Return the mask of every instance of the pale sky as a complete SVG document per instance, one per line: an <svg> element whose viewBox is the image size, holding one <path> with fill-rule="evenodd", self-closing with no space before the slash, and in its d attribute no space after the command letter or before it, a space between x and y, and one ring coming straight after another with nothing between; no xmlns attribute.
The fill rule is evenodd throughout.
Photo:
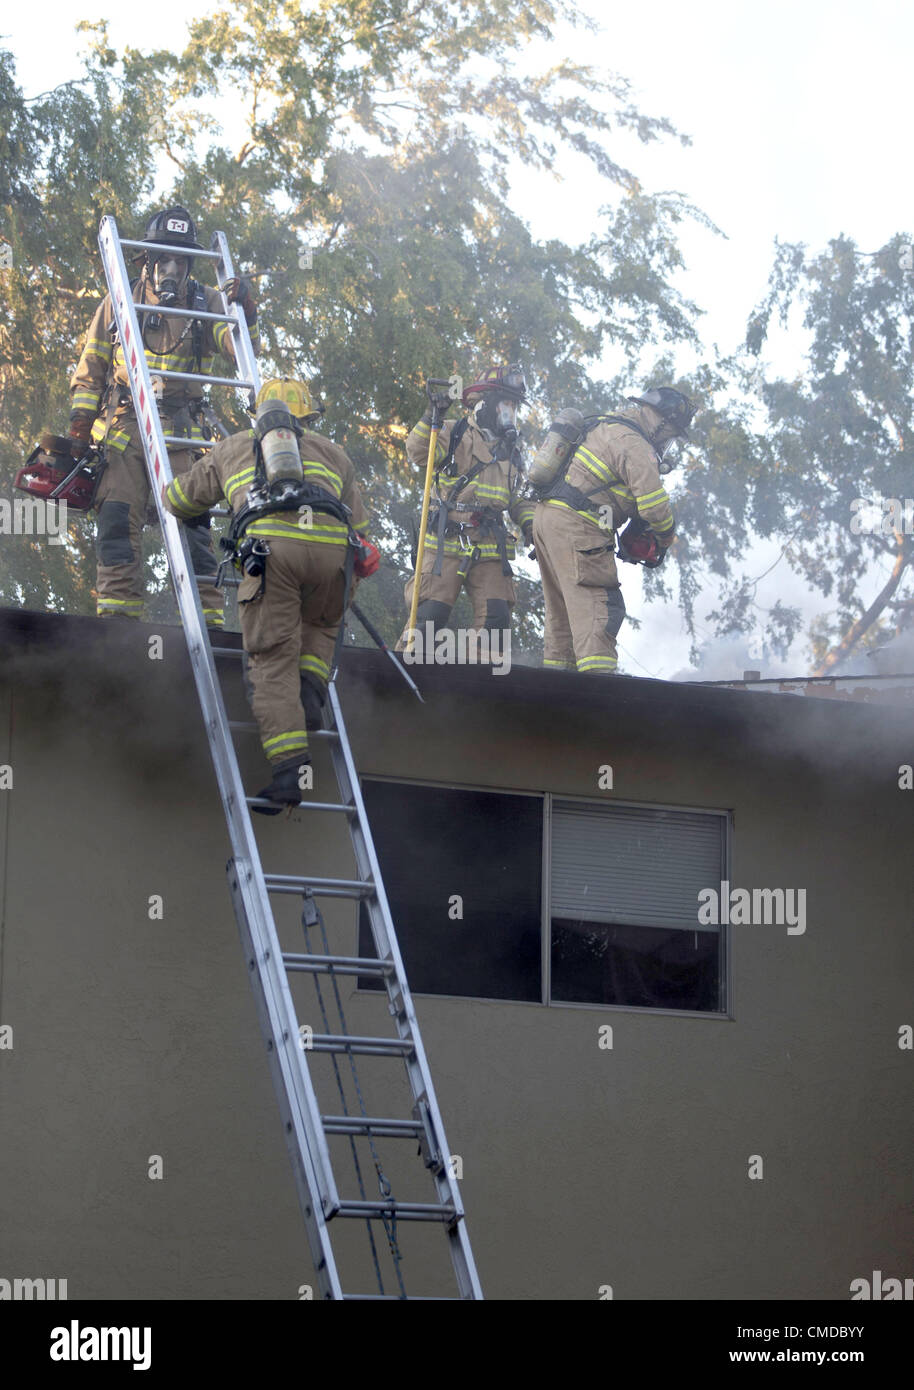
<svg viewBox="0 0 914 1390"><path fill-rule="evenodd" d="M612 149L637 172L648 190L678 189L726 232L726 240L685 224L680 237L687 265L678 287L707 311L702 325L705 341L730 351L740 341L748 314L765 289L775 237L819 248L841 233L854 237L861 249L872 252L901 230L912 230L908 171L914 126L910 103L910 56L914 48L914 7L897 0L872 0L866 5L837 0L693 0L690 5L658 0L648 7L586 0L582 7L603 26L598 36L563 30L540 52L542 64L567 56L629 77L638 106L649 115L665 115L694 142L687 149L672 140L646 147L626 138ZM177 48L186 34L187 0L158 0L154 6L115 5L109 0L39 0L3 19L3 43L16 54L19 81L28 96L79 75L83 39L74 32L78 19L108 18L114 45ZM598 208L607 197L573 157L563 165L564 183L522 172L514 180L518 209L538 236L582 241L599 225ZM672 675L688 662L677 609L655 605L642 611L635 568L622 566L623 589L629 611L645 619L640 632L622 627L623 668L634 674ZM760 602L800 602L810 617L822 609L818 596L807 601L783 562L759 588ZM778 342L775 361L781 371L798 365L802 343L789 340ZM798 642L787 666L800 673L807 669L806 651ZM757 574L766 568L778 551L759 546ZM736 652L734 675L746 664Z"/></svg>

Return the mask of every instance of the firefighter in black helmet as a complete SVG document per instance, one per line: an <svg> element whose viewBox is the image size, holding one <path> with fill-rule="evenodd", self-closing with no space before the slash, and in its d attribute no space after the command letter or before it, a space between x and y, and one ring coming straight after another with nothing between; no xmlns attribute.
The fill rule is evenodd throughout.
<svg viewBox="0 0 914 1390"><path fill-rule="evenodd" d="M674 515L661 475L673 467L673 441L686 436L696 408L681 392L669 387L648 388L641 396L627 398L632 408L589 418L570 446L573 451L551 482L541 485L533 522L533 536L542 579L545 609L544 666L596 674L615 674L618 665L617 636L626 615L615 560L615 538L625 522L633 522L638 538L630 542L624 531L618 540L620 558L652 566L660 563L674 538Z"/></svg>
<svg viewBox="0 0 914 1390"><path fill-rule="evenodd" d="M117 336L110 296L106 296L92 320L78 366L71 379L70 437L104 446L107 466L99 484L95 505L98 513L96 599L98 616L141 618L144 598L141 539L151 500L139 426L130 397L123 350ZM143 343L164 433L188 438L186 450L172 444L168 452L173 472L178 476L192 466L195 442L205 437L199 420L203 388L184 381L155 375L159 371L213 374L217 353L234 363L234 342L229 324L168 315L169 307L222 314L222 299L216 290L199 284L191 276L195 251L202 250L192 217L185 207L177 205L158 211L148 222L143 240L150 244L132 289L134 302L161 306L162 312L140 314ZM207 515L188 531L195 574L215 577L216 570ZM229 301L241 303L256 353L259 344L256 307L248 280L237 277L222 287ZM222 594L212 583L200 586L201 602L208 626L222 626Z"/></svg>

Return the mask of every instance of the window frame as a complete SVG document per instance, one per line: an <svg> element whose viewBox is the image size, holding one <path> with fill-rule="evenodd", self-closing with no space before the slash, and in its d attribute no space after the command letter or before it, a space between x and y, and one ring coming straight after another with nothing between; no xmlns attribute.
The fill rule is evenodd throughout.
<svg viewBox="0 0 914 1390"><path fill-rule="evenodd" d="M409 989L416 997L485 1002L507 1006L634 1013L654 1016L732 1021L732 953L730 947L730 923L722 924L719 930L719 973L721 992L721 1008L715 1011L656 1008L638 1005L556 1000L551 999L551 915L553 806L555 801L600 807L622 808L715 816L723 821L723 849L722 880L731 881L733 813L730 809L682 804L639 801L608 796L600 798L525 788L493 787L488 785L364 773L359 777L360 785L366 781L451 791L534 798L543 802L541 885L541 996L540 1001L502 998L478 995L431 993ZM376 992L358 988L358 994Z"/></svg>

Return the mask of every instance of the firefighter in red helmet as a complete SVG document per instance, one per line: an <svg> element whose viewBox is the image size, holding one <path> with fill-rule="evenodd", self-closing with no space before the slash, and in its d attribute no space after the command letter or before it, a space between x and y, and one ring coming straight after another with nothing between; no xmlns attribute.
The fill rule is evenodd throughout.
<svg viewBox="0 0 914 1390"><path fill-rule="evenodd" d="M523 371L517 363L507 367L491 367L462 392L462 403L473 413L444 423L437 439L432 507L428 523L416 621L420 632L431 621L434 631L445 627L462 587L466 587L477 629L509 631L516 594L510 562L515 558L515 539L505 524L504 513L520 528L526 542L530 541L534 502L522 499L523 463L516 416L527 395ZM406 446L408 459L417 469L426 467L432 420L432 404L408 436ZM414 578L409 579L405 591L407 607L411 607ZM407 644L405 632L398 646Z"/></svg>

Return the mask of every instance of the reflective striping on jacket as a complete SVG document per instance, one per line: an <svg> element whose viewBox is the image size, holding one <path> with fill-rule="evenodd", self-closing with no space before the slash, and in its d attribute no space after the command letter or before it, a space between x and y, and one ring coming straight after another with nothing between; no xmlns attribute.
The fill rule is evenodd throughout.
<svg viewBox="0 0 914 1390"><path fill-rule="evenodd" d="M630 488L609 469L599 458L584 447L580 445L573 458L592 474L622 501L634 503L636 498Z"/></svg>
<svg viewBox="0 0 914 1390"><path fill-rule="evenodd" d="M613 527L601 527L597 518L592 512L582 511L574 507L570 503L557 499L549 499L543 505L551 507L559 507L572 512L594 526L600 535L610 539L615 531Z"/></svg>
<svg viewBox="0 0 914 1390"><path fill-rule="evenodd" d="M247 524L244 534L294 540L307 543L348 544L348 527L315 508L310 525L300 525L297 520L286 520L285 517L294 517L295 513L274 512L265 514Z"/></svg>
<svg viewBox="0 0 914 1390"><path fill-rule="evenodd" d="M242 487L248 488L253 483L256 471L255 466L251 465L234 474L226 480L224 487L224 494L229 502L233 503L234 495L237 490Z"/></svg>
<svg viewBox="0 0 914 1390"><path fill-rule="evenodd" d="M206 508L202 509L189 502L181 486L179 478L175 477L166 489L166 496L179 515L189 517L201 515Z"/></svg>
<svg viewBox="0 0 914 1390"><path fill-rule="evenodd" d="M465 544L461 546L459 537L446 536L443 554L452 556L469 555L478 550L477 560L501 559L500 548L496 542L488 540L474 540L472 530L465 535ZM507 558L510 560L516 558L516 544L509 531L505 536ZM438 552L438 539L436 534L431 531L426 535L425 551Z"/></svg>

